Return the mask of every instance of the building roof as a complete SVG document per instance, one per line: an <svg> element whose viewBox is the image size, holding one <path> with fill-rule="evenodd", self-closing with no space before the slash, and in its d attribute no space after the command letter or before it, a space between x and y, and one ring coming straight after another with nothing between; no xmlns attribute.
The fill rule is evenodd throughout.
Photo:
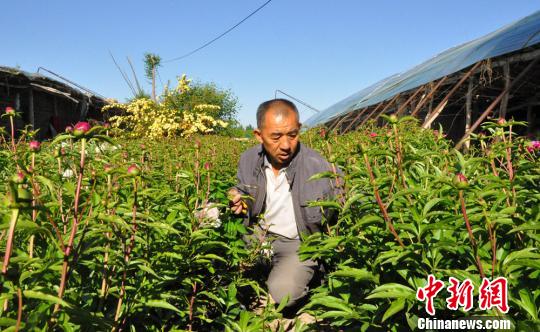
<svg viewBox="0 0 540 332"><path fill-rule="evenodd" d="M482 37L449 49L403 73L394 75L384 79L342 100L310 118L304 122L304 126L311 127L325 123L337 117L355 110L364 108L385 101L399 93L407 91L443 77L457 72L480 61L521 50L540 43L540 10L530 15Z"/></svg>
<svg viewBox="0 0 540 332"><path fill-rule="evenodd" d="M106 102L104 97L94 92L64 78L44 68L41 69L55 75L57 75L59 79L66 81L66 83L60 81L39 73L31 73L17 68L2 66L0 66L0 78L8 77L11 82L15 81L14 85L28 85L50 93L59 95L75 101L79 100L84 97L88 98L92 101L96 103L102 104Z"/></svg>

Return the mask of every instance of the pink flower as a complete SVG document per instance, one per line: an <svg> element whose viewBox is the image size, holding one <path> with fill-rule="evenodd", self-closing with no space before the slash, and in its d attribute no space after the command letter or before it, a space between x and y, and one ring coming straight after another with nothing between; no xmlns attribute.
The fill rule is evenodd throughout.
<svg viewBox="0 0 540 332"><path fill-rule="evenodd" d="M540 150L540 141L530 141L526 147L527 151L530 153L532 153L537 150Z"/></svg>
<svg viewBox="0 0 540 332"><path fill-rule="evenodd" d="M378 134L374 132L372 132L369 134L370 138L374 138L378 136Z"/></svg>
<svg viewBox="0 0 540 332"><path fill-rule="evenodd" d="M325 128L321 128L319 132L319 134L321 138L325 138L326 134L326 130Z"/></svg>
<svg viewBox="0 0 540 332"><path fill-rule="evenodd" d="M13 175L11 180L12 180L13 183L19 184L23 183L25 179L25 175L20 171L19 171L14 175Z"/></svg>
<svg viewBox="0 0 540 332"><path fill-rule="evenodd" d="M6 106L5 113L11 116L15 115L15 110L11 107L8 106L7 108Z"/></svg>
<svg viewBox="0 0 540 332"><path fill-rule="evenodd" d="M72 133L73 131L73 127L71 126L66 126L65 131L67 133Z"/></svg>
<svg viewBox="0 0 540 332"><path fill-rule="evenodd" d="M106 174L107 174L111 173L113 169L112 165L109 164L105 164L104 166L104 170Z"/></svg>
<svg viewBox="0 0 540 332"><path fill-rule="evenodd" d="M29 149L33 152L39 152L41 147L40 142L34 140L29 142Z"/></svg>
<svg viewBox="0 0 540 332"><path fill-rule="evenodd" d="M457 173L454 178L453 181L454 186L458 188L459 189L463 189L467 187L468 183L468 181L464 174L460 173Z"/></svg>
<svg viewBox="0 0 540 332"><path fill-rule="evenodd" d="M210 170L211 166L212 165L208 162L205 162L204 166L205 170Z"/></svg>
<svg viewBox="0 0 540 332"><path fill-rule="evenodd" d="M90 130L91 126L88 122L79 122L74 126L73 130L73 134L76 136L81 136L85 134Z"/></svg>
<svg viewBox="0 0 540 332"><path fill-rule="evenodd" d="M500 118L497 120L497 124L502 125L506 124L507 120L506 122L505 118Z"/></svg>
<svg viewBox="0 0 540 332"><path fill-rule="evenodd" d="M128 167L127 172L127 174L131 176L136 176L140 174L140 170L138 166L136 164L132 164Z"/></svg>

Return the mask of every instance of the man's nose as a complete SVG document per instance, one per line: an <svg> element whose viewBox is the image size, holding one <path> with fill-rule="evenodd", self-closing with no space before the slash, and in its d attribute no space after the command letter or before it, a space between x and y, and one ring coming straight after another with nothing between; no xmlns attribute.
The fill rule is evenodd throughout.
<svg viewBox="0 0 540 332"><path fill-rule="evenodd" d="M280 149L284 151L289 151L291 147L291 145L288 137L283 137L280 143Z"/></svg>

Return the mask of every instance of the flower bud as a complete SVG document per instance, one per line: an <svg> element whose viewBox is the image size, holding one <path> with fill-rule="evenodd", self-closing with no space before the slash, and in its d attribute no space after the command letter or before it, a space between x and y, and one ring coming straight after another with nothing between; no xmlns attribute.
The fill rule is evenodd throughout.
<svg viewBox="0 0 540 332"><path fill-rule="evenodd" d="M87 122L79 122L74 126L73 131L73 133L75 137L81 137L85 135L91 128L90 124Z"/></svg>
<svg viewBox="0 0 540 332"><path fill-rule="evenodd" d="M389 116L389 123L394 124L396 124L398 121L398 117L394 114L393 114Z"/></svg>
<svg viewBox="0 0 540 332"><path fill-rule="evenodd" d="M113 169L112 165L108 164L105 164L104 167L104 171L107 175L108 174L112 173Z"/></svg>
<svg viewBox="0 0 540 332"><path fill-rule="evenodd" d="M65 132L68 133L72 133L73 131L73 127L71 126L66 126L65 128Z"/></svg>
<svg viewBox="0 0 540 332"><path fill-rule="evenodd" d="M131 176L138 176L140 174L140 170L138 166L135 164L133 164L129 166L127 170L127 174Z"/></svg>
<svg viewBox="0 0 540 332"><path fill-rule="evenodd" d="M456 188L460 189L464 189L468 187L468 181L464 174L461 173L457 173L454 177L453 182L453 184Z"/></svg>
<svg viewBox="0 0 540 332"><path fill-rule="evenodd" d="M16 184L20 184L24 183L25 179L25 175L20 171L14 175L12 176L11 181Z"/></svg>
<svg viewBox="0 0 540 332"><path fill-rule="evenodd" d="M7 115L12 117L15 116L15 110L11 107L6 107L5 112Z"/></svg>
<svg viewBox="0 0 540 332"><path fill-rule="evenodd" d="M30 151L31 151L36 153L40 151L41 146L40 142L36 141L30 141L29 143L29 147Z"/></svg>
<svg viewBox="0 0 540 332"><path fill-rule="evenodd" d="M333 164L336 163L337 159L337 156L333 154L331 156L330 154L328 161Z"/></svg>
<svg viewBox="0 0 540 332"><path fill-rule="evenodd" d="M526 148L529 153L533 153L535 151L540 150L540 141L531 141L527 144Z"/></svg>

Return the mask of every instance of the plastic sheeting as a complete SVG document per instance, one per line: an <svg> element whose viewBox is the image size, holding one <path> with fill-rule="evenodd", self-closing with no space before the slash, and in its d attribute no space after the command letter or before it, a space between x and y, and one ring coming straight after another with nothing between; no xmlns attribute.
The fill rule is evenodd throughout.
<svg viewBox="0 0 540 332"><path fill-rule="evenodd" d="M540 42L540 11L482 37L445 51L425 62L401 74L397 74L384 79L348 97L311 117L303 123L307 127L311 127L325 123L337 117L355 110L374 105L391 98L397 94L409 90L459 71L477 62L509 53L529 47Z"/></svg>

